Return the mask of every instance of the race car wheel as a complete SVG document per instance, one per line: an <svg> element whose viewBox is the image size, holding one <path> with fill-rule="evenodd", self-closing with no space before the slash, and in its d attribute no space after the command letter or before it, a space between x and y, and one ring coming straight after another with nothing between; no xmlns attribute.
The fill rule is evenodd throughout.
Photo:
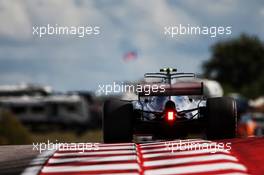
<svg viewBox="0 0 264 175"><path fill-rule="evenodd" d="M207 121L206 134L208 139L212 140L217 139L223 139L234 138L236 135L237 116L236 105L235 100L231 98L227 97L219 97L217 98L211 98L207 99L206 111Z"/></svg>
<svg viewBox="0 0 264 175"><path fill-rule="evenodd" d="M118 100L108 100L104 103L103 116L103 135L104 143L115 143L128 142L132 141L133 133L133 107L131 103L126 102Z"/></svg>

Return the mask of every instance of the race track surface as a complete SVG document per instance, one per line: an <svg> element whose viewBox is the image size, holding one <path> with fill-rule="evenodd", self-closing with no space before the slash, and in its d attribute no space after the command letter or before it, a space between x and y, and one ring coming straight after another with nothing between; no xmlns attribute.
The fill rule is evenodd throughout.
<svg viewBox="0 0 264 175"><path fill-rule="evenodd" d="M60 150L48 151L38 155L37 159L33 159L28 167L23 174L57 175L68 174L85 174L92 175L99 174L106 175L110 174L115 175L125 175L129 174L133 175L144 174L148 175L189 174L196 175L219 174L235 174L240 175L251 174L264 175L264 154L264 138L249 138L247 139L233 139L214 142L199 139L185 140L176 140L168 142L158 142L138 144L133 143L111 144L99 144L98 150L87 150L83 151L75 150ZM231 150L221 149L215 152L215 146L208 149L193 149L195 144L200 145L213 143L231 143ZM180 143L188 146L184 149L180 150L175 146ZM174 144L174 149L171 148Z"/></svg>
<svg viewBox="0 0 264 175"><path fill-rule="evenodd" d="M21 174L22 172L34 158L38 155L38 151L33 151L31 145L15 145L11 146L0 146L0 173L1 175L5 174L10 175L17 174Z"/></svg>

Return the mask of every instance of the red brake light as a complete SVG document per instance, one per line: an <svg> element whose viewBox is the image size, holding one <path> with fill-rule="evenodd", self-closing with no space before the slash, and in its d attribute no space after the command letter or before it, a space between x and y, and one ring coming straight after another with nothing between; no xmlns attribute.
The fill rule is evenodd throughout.
<svg viewBox="0 0 264 175"><path fill-rule="evenodd" d="M175 120L176 117L175 112L176 111L170 110L166 112L166 120L170 122Z"/></svg>

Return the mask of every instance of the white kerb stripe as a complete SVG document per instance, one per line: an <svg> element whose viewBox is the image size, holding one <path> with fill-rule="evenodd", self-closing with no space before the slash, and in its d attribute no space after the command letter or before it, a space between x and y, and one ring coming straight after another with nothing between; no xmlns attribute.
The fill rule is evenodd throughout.
<svg viewBox="0 0 264 175"><path fill-rule="evenodd" d="M136 152L136 150L112 150L110 151L100 151L84 152L77 152L61 153L56 153L52 156L54 157L69 156L90 156L105 155L103 154L111 156L117 154L135 154Z"/></svg>
<svg viewBox="0 0 264 175"><path fill-rule="evenodd" d="M214 150L216 149L205 149L201 150L187 151L172 152L158 153L147 154L143 154L143 158L150 158L164 156L173 156L188 155L192 155L206 153L213 154L212 152L216 151ZM220 150L216 153L230 153L229 151L225 150Z"/></svg>
<svg viewBox="0 0 264 175"><path fill-rule="evenodd" d="M20 174L22 175L38 175L40 171L42 168L42 167L49 158L50 157L53 155L56 150L48 150L50 151L45 151L40 154L34 159L30 162L29 166Z"/></svg>
<svg viewBox="0 0 264 175"><path fill-rule="evenodd" d="M122 173L115 173L107 174L103 173L99 175L139 175L139 173L130 173L132 172L128 173L124 173L120 172ZM94 173L94 175L95 175L95 174ZM243 173L243 175L244 175L244 174Z"/></svg>
<svg viewBox="0 0 264 175"><path fill-rule="evenodd" d="M213 155L199 156L183 158L171 159L156 160L152 161L146 161L144 162L144 166L160 166L164 165L179 164L189 163L198 162L210 161L221 160L238 161L237 158L234 157L230 155L220 154L216 154L218 155Z"/></svg>
<svg viewBox="0 0 264 175"><path fill-rule="evenodd" d="M238 172L234 173L223 173L220 175L250 175L247 173L241 173Z"/></svg>
<svg viewBox="0 0 264 175"><path fill-rule="evenodd" d="M110 146L131 146L136 144L134 143L99 143L98 146L107 146L105 147Z"/></svg>
<svg viewBox="0 0 264 175"><path fill-rule="evenodd" d="M198 140L196 141L175 141L161 142L150 144L142 144L144 145L140 144L140 146L143 148L147 148L158 147L163 146L176 145L181 143L182 144L197 144L202 143L200 144L207 143L217 143L215 142L203 140Z"/></svg>
<svg viewBox="0 0 264 175"><path fill-rule="evenodd" d="M140 144L142 146L153 145L160 144L164 144L169 142L173 143L173 142L177 143L182 142L193 142L198 141L199 142L203 141L207 141L209 140L195 139L179 140L181 139L177 140L165 141L156 142L144 143ZM210 140L209 142L211 142Z"/></svg>
<svg viewBox="0 0 264 175"><path fill-rule="evenodd" d="M137 158L137 156L135 155L129 156L125 155L127 156L118 156L102 157L96 157L98 158L92 157L89 158L85 157L68 158L53 158L49 159L48 163L54 164L59 163L63 163L76 162L74 163L81 162L98 162L115 161L123 161L136 160Z"/></svg>
<svg viewBox="0 0 264 175"><path fill-rule="evenodd" d="M209 164L197 165L183 166L179 167L163 168L158 169L154 170L149 170L145 171L145 175L157 175L180 174L195 173L212 171L227 170L232 170L247 171L247 169L244 165L236 163L232 163L228 162L230 163L219 163Z"/></svg>
<svg viewBox="0 0 264 175"><path fill-rule="evenodd" d="M175 147L166 147L166 146L159 148L148 149L142 150L142 153L147 153L159 151L169 151L173 152L184 151L193 151L197 150L210 149L212 150L215 149L215 152L219 150L217 147L211 146L206 147L205 145L201 144L195 144L197 145L189 146L185 146L179 147L176 145L173 146Z"/></svg>
<svg viewBox="0 0 264 175"><path fill-rule="evenodd" d="M93 150L90 148L86 148L88 149L83 151L91 152L101 150L113 150L128 149L135 149L135 146L117 146L101 147L99 145L98 150ZM63 147L57 150L61 152L67 151L78 152L82 151L82 148L78 149L74 147ZM93 149L95 149L94 147Z"/></svg>
<svg viewBox="0 0 264 175"><path fill-rule="evenodd" d="M45 173L49 173L66 172L74 172L91 171L96 171L113 170L139 170L139 165L136 163L128 163L126 164L107 164L101 165L77 166L47 166L43 167L42 172Z"/></svg>

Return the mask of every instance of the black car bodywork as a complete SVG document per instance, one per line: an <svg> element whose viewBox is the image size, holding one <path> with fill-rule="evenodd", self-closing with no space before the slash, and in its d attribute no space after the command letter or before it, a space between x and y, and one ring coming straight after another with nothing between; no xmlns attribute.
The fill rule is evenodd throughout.
<svg viewBox="0 0 264 175"><path fill-rule="evenodd" d="M155 92L152 92L147 95L143 92L138 92L138 101L126 101L118 99L111 99L106 101L104 105L103 124L103 132L104 142L107 143L128 142L132 141L134 134L150 134L158 138L170 139L177 138L184 138L188 133L200 131L204 131L207 139L219 139L232 138L236 136L236 124L237 120L236 103L232 98L226 97L206 98L203 94L203 82L185 81L177 81L173 84L171 80L183 78L193 78L196 76L192 73L177 73L177 69L165 68L166 69L161 69L159 73L146 73L144 78L161 78L163 81L159 85ZM145 105L147 106L151 102L150 97L160 98L161 97L167 97L161 110L156 110L155 107L150 110L146 110ZM179 102L171 100L174 98L180 98L183 97L188 100L188 104L193 104L191 108L187 109L179 110L177 106Z"/></svg>

